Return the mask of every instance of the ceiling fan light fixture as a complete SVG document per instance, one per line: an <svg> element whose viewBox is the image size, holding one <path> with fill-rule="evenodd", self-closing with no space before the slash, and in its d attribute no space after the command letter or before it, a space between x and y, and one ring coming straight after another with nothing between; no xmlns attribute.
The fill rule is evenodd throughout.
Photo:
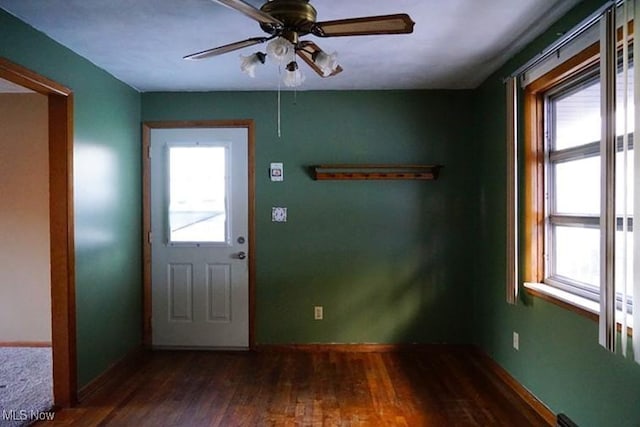
<svg viewBox="0 0 640 427"><path fill-rule="evenodd" d="M293 44L284 38L278 37L268 43L266 48L267 54L277 62L281 63L290 58L294 50Z"/></svg>
<svg viewBox="0 0 640 427"><path fill-rule="evenodd" d="M322 51L317 51L312 54L312 59L315 63L321 70L323 73L324 77L328 77L337 70L338 66L337 56L337 52L333 52L332 54L328 54Z"/></svg>
<svg viewBox="0 0 640 427"><path fill-rule="evenodd" d="M262 52L257 52L253 54L246 56L240 55L242 59L240 67L242 71L250 76L250 77L255 78L255 69L258 64L264 64L266 59L266 54Z"/></svg>
<svg viewBox="0 0 640 427"><path fill-rule="evenodd" d="M326 38L332 37L403 34L412 34L415 23L408 14L404 13L329 20L317 22L317 10L306 0L263 0L264 4L259 9L245 0L213 0L239 12L257 21L262 29L269 36L255 37L205 50L185 56L184 59L203 59L216 56L262 43L267 43L266 53L259 52L249 56L242 56L241 70L250 76L255 78L255 69L258 63L264 64L267 55L278 65L278 74L283 76L284 84L289 87L296 87L301 85L305 78L294 59L299 56L319 77L332 77L344 71L337 61L337 53L327 54L313 42L300 38L309 35Z"/></svg>
<svg viewBox="0 0 640 427"><path fill-rule="evenodd" d="M299 70L297 62L293 61L287 64L285 73L283 78L283 82L286 87L297 87L301 86L305 79L304 74Z"/></svg>

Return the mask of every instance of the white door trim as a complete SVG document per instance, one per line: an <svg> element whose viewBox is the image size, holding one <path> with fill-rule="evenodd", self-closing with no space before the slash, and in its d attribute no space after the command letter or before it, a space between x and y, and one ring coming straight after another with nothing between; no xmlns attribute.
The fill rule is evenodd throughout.
<svg viewBox="0 0 640 427"><path fill-rule="evenodd" d="M146 348L151 348L152 340L151 320L152 312L151 269L151 246L149 236L151 229L151 167L149 155L152 129L209 128L246 128L248 133L247 161L248 167L248 233L249 293L248 297L249 313L249 348L253 349L255 345L255 196L255 157L254 152L255 142L254 121L249 119L247 120L178 121L147 122L143 123L142 153L143 165L143 269L143 342Z"/></svg>

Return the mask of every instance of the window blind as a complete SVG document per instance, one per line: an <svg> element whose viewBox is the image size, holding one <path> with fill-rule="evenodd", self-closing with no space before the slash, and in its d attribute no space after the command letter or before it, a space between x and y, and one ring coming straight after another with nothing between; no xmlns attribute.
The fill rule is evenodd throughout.
<svg viewBox="0 0 640 427"><path fill-rule="evenodd" d="M517 169L518 161L517 153L518 141L517 137L518 123L517 117L518 99L518 92L517 77L512 77L506 81L506 110L507 114L506 145L507 159L506 182L507 186L506 191L506 220L507 224L506 243L506 254L507 264L506 279L507 283L506 290L506 299L509 304L517 304L518 292L519 288L518 283L518 191Z"/></svg>

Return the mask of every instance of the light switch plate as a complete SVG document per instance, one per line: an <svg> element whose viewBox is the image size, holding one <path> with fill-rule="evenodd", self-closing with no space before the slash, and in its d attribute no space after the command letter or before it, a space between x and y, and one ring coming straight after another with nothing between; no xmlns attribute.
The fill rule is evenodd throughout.
<svg viewBox="0 0 640 427"><path fill-rule="evenodd" d="M287 208L285 207L272 207L272 222L287 222Z"/></svg>
<svg viewBox="0 0 640 427"><path fill-rule="evenodd" d="M284 180L284 176L283 163L271 163L270 166L270 177L271 181L276 182L280 182Z"/></svg>

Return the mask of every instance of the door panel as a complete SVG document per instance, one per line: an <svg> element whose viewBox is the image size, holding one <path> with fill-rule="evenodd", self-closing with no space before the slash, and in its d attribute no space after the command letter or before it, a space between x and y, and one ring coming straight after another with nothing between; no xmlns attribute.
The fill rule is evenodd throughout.
<svg viewBox="0 0 640 427"><path fill-rule="evenodd" d="M156 347L245 348L249 345L248 263L245 254L249 252L248 241L248 131L244 128L192 128L188 129L151 129L151 213L152 295L152 345Z"/></svg>
<svg viewBox="0 0 640 427"><path fill-rule="evenodd" d="M168 277L167 281L168 287L167 291L169 308L169 321L174 322L191 322L193 319L193 264L168 264Z"/></svg>
<svg viewBox="0 0 640 427"><path fill-rule="evenodd" d="M229 265L215 264L209 264L207 267L207 286L208 320L212 322L231 322L231 270Z"/></svg>

